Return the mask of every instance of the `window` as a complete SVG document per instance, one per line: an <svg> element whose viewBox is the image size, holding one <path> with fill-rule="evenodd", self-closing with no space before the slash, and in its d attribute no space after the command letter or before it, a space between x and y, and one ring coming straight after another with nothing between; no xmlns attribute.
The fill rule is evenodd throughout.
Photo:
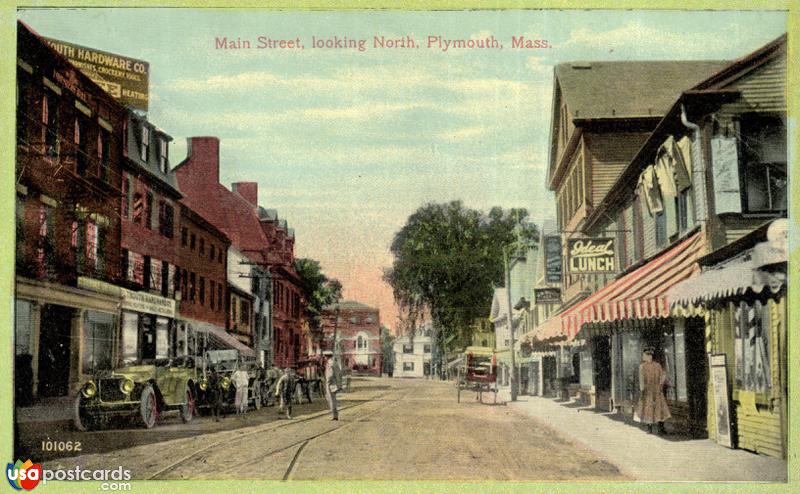
<svg viewBox="0 0 800 494"><path fill-rule="evenodd" d="M144 214L144 207L143 196L140 192L136 192L133 196L133 221L136 223L142 223L142 219Z"/></svg>
<svg viewBox="0 0 800 494"><path fill-rule="evenodd" d="M431 353L431 345L429 344L424 344L424 353Z"/></svg>
<svg viewBox="0 0 800 494"><path fill-rule="evenodd" d="M617 229L616 237L617 241L618 262L621 269L625 269L628 265L626 251L627 250L626 243L626 226L624 209L618 212L616 225Z"/></svg>
<svg viewBox="0 0 800 494"><path fill-rule="evenodd" d="M141 122L141 131L140 138L141 136L140 150L140 154L141 160L147 162L149 158L150 132L149 127L143 122Z"/></svg>
<svg viewBox="0 0 800 494"><path fill-rule="evenodd" d="M231 293L230 308L230 316L232 324L235 326L237 325L237 312L238 298L234 297Z"/></svg>
<svg viewBox="0 0 800 494"><path fill-rule="evenodd" d="M642 206L642 201L641 197L637 195L633 204L633 220L632 229L633 257L631 261L635 262L641 259L643 255L643 229Z"/></svg>
<svg viewBox="0 0 800 494"><path fill-rule="evenodd" d="M123 179L122 186L122 202L121 207L122 217L128 219L130 213L131 191L131 186L130 179L126 174Z"/></svg>
<svg viewBox="0 0 800 494"><path fill-rule="evenodd" d="M74 138L76 165L76 171L78 175L85 176L89 167L88 140L87 136L88 126L85 120L80 117L76 117L74 123Z"/></svg>
<svg viewBox="0 0 800 494"><path fill-rule="evenodd" d="M403 353L406 354L412 354L413 352L413 344L409 343L405 343L407 344L403 344Z"/></svg>
<svg viewBox="0 0 800 494"><path fill-rule="evenodd" d="M17 144L27 145L29 137L28 128L29 130L29 116L31 113L30 105L29 86L27 78L18 73L17 84L17 107L16 118L17 140Z"/></svg>
<svg viewBox="0 0 800 494"><path fill-rule="evenodd" d="M783 119L775 116L745 115L740 122L741 136L740 134L741 164L743 171L743 181L745 185L744 204L747 212L783 211L787 209L787 155L786 128Z"/></svg>
<svg viewBox="0 0 800 494"><path fill-rule="evenodd" d="M215 259L216 255L215 248L214 244L210 244L210 260L212 261Z"/></svg>
<svg viewBox="0 0 800 494"><path fill-rule="evenodd" d="M190 236L190 249L193 250L195 249L196 241L196 237L194 233L191 233Z"/></svg>
<svg viewBox="0 0 800 494"><path fill-rule="evenodd" d="M735 378L736 388L759 393L768 393L772 389L770 364L769 317L769 310L760 301L750 304L744 300L736 305L734 312L734 332Z"/></svg>
<svg viewBox="0 0 800 494"><path fill-rule="evenodd" d="M217 285L217 309L221 311L222 310L223 302L223 288L221 283Z"/></svg>
<svg viewBox="0 0 800 494"><path fill-rule="evenodd" d="M204 238L200 238L199 241L199 253L200 255L204 255L205 253L205 243Z"/></svg>
<svg viewBox="0 0 800 494"><path fill-rule="evenodd" d="M189 276L189 300L193 302L195 301L195 297L196 279L195 272L191 272Z"/></svg>
<svg viewBox="0 0 800 494"><path fill-rule="evenodd" d="M182 290L181 275L181 269L176 266L175 269L176 273L174 279L174 291L176 294L179 293L183 294Z"/></svg>
<svg viewBox="0 0 800 494"><path fill-rule="evenodd" d="M188 278L188 271L185 269L183 269L182 274L182 278L181 282L182 286L181 290L182 298L183 300L187 300L189 291Z"/></svg>
<svg viewBox="0 0 800 494"><path fill-rule="evenodd" d="M249 317L251 309L250 308L250 302L246 300L241 300L241 304L240 317L239 321L244 325L249 325Z"/></svg>
<svg viewBox="0 0 800 494"><path fill-rule="evenodd" d="M358 317L354 315L350 317L350 323L353 324L357 324L358 322Z"/></svg>
<svg viewBox="0 0 800 494"><path fill-rule="evenodd" d="M99 160L101 169L101 178L108 183L110 176L110 135L108 131L104 129L100 129L97 138L97 156Z"/></svg>
<svg viewBox="0 0 800 494"><path fill-rule="evenodd" d="M158 156L159 162L159 169L165 174L169 173L168 152L168 143L166 139L162 138L159 141L159 152Z"/></svg>
<svg viewBox="0 0 800 494"><path fill-rule="evenodd" d="M165 201L159 201L159 230L160 234L168 238L172 238L173 236L174 208Z"/></svg>
<svg viewBox="0 0 800 494"><path fill-rule="evenodd" d="M205 303L205 279L202 275L199 278L199 301L200 305L204 305Z"/></svg>
<svg viewBox="0 0 800 494"><path fill-rule="evenodd" d="M153 228L153 207L154 197L151 191L146 191L146 198L144 214L145 218L145 224L146 228L151 229Z"/></svg>
<svg viewBox="0 0 800 494"><path fill-rule="evenodd" d="M50 92L46 92L42 100L42 134L41 139L44 144L44 152L46 157L53 158L59 155L60 142L58 124L59 126L59 114L58 101L55 95Z"/></svg>
<svg viewBox="0 0 800 494"><path fill-rule="evenodd" d="M414 371L414 362L404 362L403 365L403 370L406 371Z"/></svg>
<svg viewBox="0 0 800 494"><path fill-rule="evenodd" d="M213 310L215 306L215 283L213 280L209 280L209 307Z"/></svg>
<svg viewBox="0 0 800 494"><path fill-rule="evenodd" d="M223 262L223 251L221 247L218 252L218 263L222 264Z"/></svg>
<svg viewBox="0 0 800 494"><path fill-rule="evenodd" d="M657 247L661 247L665 246L667 239L667 233L666 216L665 209L662 208L662 210L655 213L654 217L655 223L655 238Z"/></svg>
<svg viewBox="0 0 800 494"><path fill-rule="evenodd" d="M160 289L163 297L168 297L169 288L170 282L169 284L170 268L168 261L162 261L161 272L161 285Z"/></svg>
<svg viewBox="0 0 800 494"><path fill-rule="evenodd" d="M182 227L181 230L181 244L183 247L187 246L188 240L188 230L186 227Z"/></svg>
<svg viewBox="0 0 800 494"><path fill-rule="evenodd" d="M37 251L38 264L43 275L48 273L49 269L55 261L54 213L52 208L42 204L39 209L39 221L38 225L39 235Z"/></svg>
<svg viewBox="0 0 800 494"><path fill-rule="evenodd" d="M362 349L366 348L366 341L364 337L360 335L357 338L356 344L356 348L358 349Z"/></svg>
<svg viewBox="0 0 800 494"><path fill-rule="evenodd" d="M689 227L690 222L689 219L691 212L689 208L689 195L692 189L688 188L680 192L676 198L677 224L679 232L685 232Z"/></svg>

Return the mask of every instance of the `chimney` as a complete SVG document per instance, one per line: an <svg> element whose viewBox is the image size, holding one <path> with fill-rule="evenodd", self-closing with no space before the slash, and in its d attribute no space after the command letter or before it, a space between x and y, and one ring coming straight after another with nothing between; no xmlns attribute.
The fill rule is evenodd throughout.
<svg viewBox="0 0 800 494"><path fill-rule="evenodd" d="M198 183L219 183L219 138L211 136L206 136L202 137L191 137L187 138L187 164L190 164L191 169L191 173L196 179Z"/></svg>
<svg viewBox="0 0 800 494"><path fill-rule="evenodd" d="M258 186L257 182L237 182L232 184L232 190L237 193L245 199L255 207L257 207L258 203Z"/></svg>

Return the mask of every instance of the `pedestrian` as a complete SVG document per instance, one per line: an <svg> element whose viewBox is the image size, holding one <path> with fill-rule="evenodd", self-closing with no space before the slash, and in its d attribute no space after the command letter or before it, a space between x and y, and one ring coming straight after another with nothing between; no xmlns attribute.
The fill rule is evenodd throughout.
<svg viewBox="0 0 800 494"><path fill-rule="evenodd" d="M246 370L241 366L232 374L232 382L236 390L235 399L235 406L237 415L243 414L247 411L248 403L248 394L249 376Z"/></svg>
<svg viewBox="0 0 800 494"><path fill-rule="evenodd" d="M296 379L293 370L287 367L282 375L278 380L276 387L276 394L280 401L279 413L284 412L286 413L286 419L292 419L292 407L296 385Z"/></svg>
<svg viewBox="0 0 800 494"><path fill-rule="evenodd" d="M207 387L206 396L207 401L209 404L215 421L219 422L224 412L222 401L223 397L223 391L221 388L221 380L218 372L215 366L211 366Z"/></svg>
<svg viewBox="0 0 800 494"><path fill-rule="evenodd" d="M332 420L338 420L338 409L337 398L336 396L339 389L339 374L335 365L332 352L327 351L323 354L325 357L324 380L325 395L330 410L332 414Z"/></svg>
<svg viewBox="0 0 800 494"><path fill-rule="evenodd" d="M639 367L640 397L634 413L634 420L647 425L649 432L653 433L656 425L660 434L666 433L663 422L671 417L669 409L663 390L666 383L666 373L660 364L653 360L654 348L648 347L643 351L642 362Z"/></svg>

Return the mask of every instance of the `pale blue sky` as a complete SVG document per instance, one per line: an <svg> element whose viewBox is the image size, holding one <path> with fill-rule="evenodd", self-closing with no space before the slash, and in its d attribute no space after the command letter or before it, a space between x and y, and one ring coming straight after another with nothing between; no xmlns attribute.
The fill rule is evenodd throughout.
<svg viewBox="0 0 800 494"><path fill-rule="evenodd" d="M468 206L485 209L494 205L529 208L534 219L555 215L552 195L544 187L553 64L571 60L735 59L752 51L786 31L786 15L781 12L580 11L432 12L285 12L163 9L49 9L20 11L20 17L41 34L150 61L150 120L176 138L170 154L175 165L185 156L185 138L194 135L215 135L221 138L222 182L258 181L261 205L277 209L297 232L297 255L319 259L328 273L343 280L346 296L380 306L389 325L395 327L390 289L380 282L381 270L392 263L388 245L409 214L425 202L463 199ZM503 50L371 50L372 36L412 36L423 44L428 34L452 38L479 38L492 34L505 45ZM307 49L300 51L252 50L235 52L214 49L215 36L256 40L258 34L278 38L301 38ZM310 49L311 39L335 36L367 39L368 51ZM511 50L511 35L547 38L553 47L546 50Z"/></svg>

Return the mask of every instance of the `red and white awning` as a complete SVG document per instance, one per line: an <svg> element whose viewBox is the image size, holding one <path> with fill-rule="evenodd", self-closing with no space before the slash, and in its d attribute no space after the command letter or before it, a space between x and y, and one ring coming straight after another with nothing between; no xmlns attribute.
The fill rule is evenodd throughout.
<svg viewBox="0 0 800 494"><path fill-rule="evenodd" d="M572 340L584 324L615 321L625 319L643 319L669 317L669 302L665 294L673 285L697 275L700 271L696 261L701 254L702 246L701 235L697 233L681 242L637 269L621 277L560 314L553 317L538 327L536 339L542 341Z"/></svg>

